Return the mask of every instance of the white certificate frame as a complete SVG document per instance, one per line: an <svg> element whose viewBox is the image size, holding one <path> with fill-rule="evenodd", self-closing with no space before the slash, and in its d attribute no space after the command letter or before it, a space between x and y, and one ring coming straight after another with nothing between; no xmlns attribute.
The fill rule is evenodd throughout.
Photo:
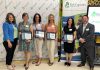
<svg viewBox="0 0 100 70"><path fill-rule="evenodd" d="M47 40L55 40L56 38L56 33L52 32L47 32Z"/></svg>
<svg viewBox="0 0 100 70"><path fill-rule="evenodd" d="M41 30L36 30L35 33L35 37L38 38L44 38L45 36L45 32Z"/></svg>
<svg viewBox="0 0 100 70"><path fill-rule="evenodd" d="M64 40L67 41L73 41L74 39L73 34L65 34L64 36Z"/></svg>
<svg viewBox="0 0 100 70"><path fill-rule="evenodd" d="M32 33L30 32L23 32L22 35L22 40L32 40Z"/></svg>

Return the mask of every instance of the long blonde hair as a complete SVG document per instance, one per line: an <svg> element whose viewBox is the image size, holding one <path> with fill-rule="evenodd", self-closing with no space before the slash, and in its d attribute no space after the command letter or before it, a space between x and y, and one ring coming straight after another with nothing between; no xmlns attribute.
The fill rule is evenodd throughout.
<svg viewBox="0 0 100 70"><path fill-rule="evenodd" d="M53 16L54 18L54 15L53 14L49 14L48 19L48 25L50 22L50 17ZM53 20L54 22L55 25L55 20Z"/></svg>

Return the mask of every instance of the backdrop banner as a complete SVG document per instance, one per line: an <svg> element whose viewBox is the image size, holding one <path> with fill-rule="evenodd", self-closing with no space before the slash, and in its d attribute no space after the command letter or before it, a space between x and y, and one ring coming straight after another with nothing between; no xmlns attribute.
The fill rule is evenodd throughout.
<svg viewBox="0 0 100 70"><path fill-rule="evenodd" d="M88 0L63 0L63 10L62 23L62 31L63 29L63 28L66 24L68 22L66 22L68 18L68 17L72 17L73 18L76 25L76 28L78 28L78 24L82 21L82 15L86 14L87 10ZM74 53L72 61L80 61L80 56L79 49L78 40L76 40L75 47L75 53ZM65 61L66 60L64 51L63 47L64 45L63 38L62 39L61 45L62 49L61 54L62 52L61 57L61 61ZM63 37L63 35L61 36Z"/></svg>
<svg viewBox="0 0 100 70"><path fill-rule="evenodd" d="M58 26L59 18L59 8L60 0L0 0L0 10L1 8L0 13L0 61L1 61L5 60L6 56L6 52L4 46L2 44L3 40L2 40L3 38L2 25L5 20L6 15L8 12L12 12L16 17L17 24L22 21L22 13L26 12L27 13L29 14L29 22L32 23L32 20L35 13L39 13L42 17L42 23L46 24L48 21L48 15L50 14L54 14L55 18L55 22ZM22 51L21 53L20 51L19 53L18 48L17 46L15 53L14 59L17 60L22 60L24 56ZM43 56L44 58L47 57L47 49L44 45L43 47ZM33 50L33 58L35 57L35 53Z"/></svg>

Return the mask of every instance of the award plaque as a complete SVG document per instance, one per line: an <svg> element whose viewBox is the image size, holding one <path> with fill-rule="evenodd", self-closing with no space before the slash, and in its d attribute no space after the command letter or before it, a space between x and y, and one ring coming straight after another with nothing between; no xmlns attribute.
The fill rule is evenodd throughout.
<svg viewBox="0 0 100 70"><path fill-rule="evenodd" d="M73 35L71 34L65 34L64 37L64 41L73 41L74 39L73 40Z"/></svg>
<svg viewBox="0 0 100 70"><path fill-rule="evenodd" d="M32 39L32 33L30 32L23 32L22 35L22 40L25 40Z"/></svg>
<svg viewBox="0 0 100 70"><path fill-rule="evenodd" d="M50 40L55 40L56 38L56 33L51 32L53 33L50 32L50 34L48 31L47 35L47 39Z"/></svg>
<svg viewBox="0 0 100 70"><path fill-rule="evenodd" d="M38 38L44 38L44 31L40 30L36 30L35 33L35 37Z"/></svg>

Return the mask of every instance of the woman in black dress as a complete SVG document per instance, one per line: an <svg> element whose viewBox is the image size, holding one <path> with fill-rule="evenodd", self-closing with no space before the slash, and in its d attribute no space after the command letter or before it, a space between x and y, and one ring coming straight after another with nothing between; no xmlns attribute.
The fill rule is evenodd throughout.
<svg viewBox="0 0 100 70"><path fill-rule="evenodd" d="M75 43L76 33L76 29L74 23L74 19L72 18L68 18L67 23L64 27L63 31L64 33L64 41L65 39L64 44L64 49L66 56L66 60L65 65L66 65L70 66L71 64L72 57L73 55Z"/></svg>

